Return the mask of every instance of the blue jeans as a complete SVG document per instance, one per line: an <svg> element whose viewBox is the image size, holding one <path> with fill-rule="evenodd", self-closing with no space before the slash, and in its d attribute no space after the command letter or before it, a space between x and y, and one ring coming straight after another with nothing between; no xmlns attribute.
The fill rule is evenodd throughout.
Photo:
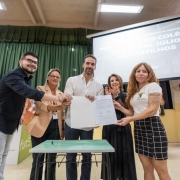
<svg viewBox="0 0 180 180"><path fill-rule="evenodd" d="M9 151L10 147L14 134L15 133L11 134L4 134L4 133L0 131L0 180L4 180L4 175L3 177L5 165L7 155Z"/></svg>
<svg viewBox="0 0 180 180"><path fill-rule="evenodd" d="M87 131L86 131L79 129L74 129L70 127L66 124L65 125L65 139L68 140L78 140L79 138L82 140L91 140L93 137L93 130ZM77 153L67 153L66 158L66 172L67 180L77 180L77 168L76 159ZM91 168L91 153L82 153L82 158L81 175L80 180L90 180Z"/></svg>

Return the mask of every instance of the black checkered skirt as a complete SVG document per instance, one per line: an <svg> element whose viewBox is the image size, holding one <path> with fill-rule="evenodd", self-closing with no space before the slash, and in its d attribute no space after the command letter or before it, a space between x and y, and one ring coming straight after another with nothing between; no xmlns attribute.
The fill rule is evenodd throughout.
<svg viewBox="0 0 180 180"><path fill-rule="evenodd" d="M167 151L168 149L168 142L166 133L163 125L159 117L158 116L154 116L144 119L135 121L134 124L134 133L135 145L135 149L136 153L143 155L151 159L152 158L154 157L157 160L164 160L168 159Z"/></svg>

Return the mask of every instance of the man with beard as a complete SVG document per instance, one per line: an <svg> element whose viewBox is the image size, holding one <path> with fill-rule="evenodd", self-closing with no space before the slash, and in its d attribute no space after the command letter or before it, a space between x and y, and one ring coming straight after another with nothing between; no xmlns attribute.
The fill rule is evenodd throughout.
<svg viewBox="0 0 180 180"><path fill-rule="evenodd" d="M19 124L23 124L22 115L23 109L25 104L26 98L34 99L36 101L59 101L61 102L70 100L71 96L67 94L63 94L60 96L53 96L37 90L30 87L31 83L32 75L37 70L38 64L38 56L31 52L27 52L22 55L19 61L19 67L5 74L0 81L0 180L4 180L4 173L5 161L10 148L10 146L15 130L18 129Z"/></svg>
<svg viewBox="0 0 180 180"><path fill-rule="evenodd" d="M94 56L90 54L85 57L84 60L83 66L82 66L84 70L82 74L74 77L71 77L67 80L65 88L65 93L67 93L74 96L86 96L89 100L93 101L95 96L102 95L103 95L103 88L101 84L95 80L94 76L93 78L94 71L96 68L96 64L97 60ZM82 140L91 140L93 137L93 126L92 128L88 128L76 129L69 127L71 126L70 111L69 106L67 112L65 122L66 120L65 129L65 139L68 140L78 140L79 138ZM77 180L77 170L76 159L77 153L67 153L66 160L67 158L66 168L66 172L67 180ZM82 153L82 160L81 175L80 180L90 180L91 166L91 153Z"/></svg>

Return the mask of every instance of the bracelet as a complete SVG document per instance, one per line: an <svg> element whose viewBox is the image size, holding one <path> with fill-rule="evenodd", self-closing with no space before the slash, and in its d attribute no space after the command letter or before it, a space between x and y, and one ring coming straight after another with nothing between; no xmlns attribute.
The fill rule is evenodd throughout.
<svg viewBox="0 0 180 180"><path fill-rule="evenodd" d="M61 100L59 96L58 97L58 101L61 102Z"/></svg>

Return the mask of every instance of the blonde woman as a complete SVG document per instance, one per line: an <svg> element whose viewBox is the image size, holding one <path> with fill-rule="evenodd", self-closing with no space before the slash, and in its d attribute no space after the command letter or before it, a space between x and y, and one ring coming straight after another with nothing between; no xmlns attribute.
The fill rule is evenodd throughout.
<svg viewBox="0 0 180 180"><path fill-rule="evenodd" d="M70 101L66 101L62 103L55 101L37 101L36 104L36 110L34 118L33 118L27 126L26 129L29 134L31 134L32 147L34 147L46 140L54 140L63 139L64 137L64 112L63 110L65 107L70 105ZM46 82L44 86L38 86L37 89L41 91L43 91L47 94L51 94L57 96L63 94L62 92L58 90L59 85L61 78L61 74L59 70L57 69L51 69L48 73L46 78ZM34 153L33 155L32 153L33 159L32 167L31 171L30 180L34 180L35 174L36 161L38 156L38 153ZM55 180L55 173L56 163L54 163L53 165L52 163L50 170L50 174L51 180ZM51 157L51 162L55 162L56 154L51 154L50 159ZM42 173L43 165L42 167L41 165L38 180L42 179ZM41 161L45 160L44 159L44 155L41 156ZM45 176L45 180L47 180L46 178Z"/></svg>

